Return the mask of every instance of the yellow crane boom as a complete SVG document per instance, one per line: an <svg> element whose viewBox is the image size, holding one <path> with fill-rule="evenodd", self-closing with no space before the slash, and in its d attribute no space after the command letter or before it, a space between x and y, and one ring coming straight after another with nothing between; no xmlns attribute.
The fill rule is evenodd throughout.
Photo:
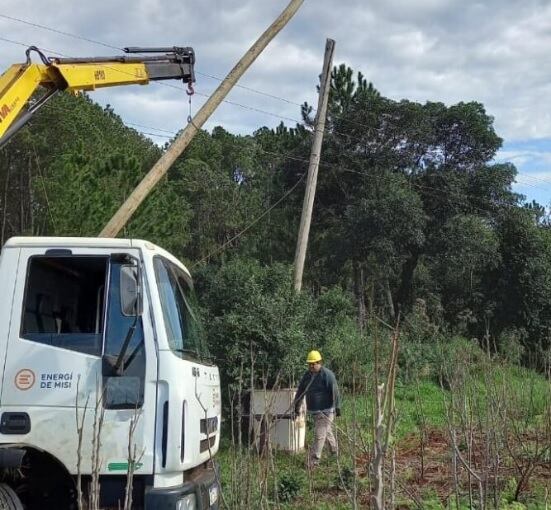
<svg viewBox="0 0 551 510"><path fill-rule="evenodd" d="M144 85L155 80L180 79L190 87L195 80L194 73L195 54L191 47L166 47L152 48L130 47L123 49L128 55L109 57L73 58L48 58L35 46L26 49L26 63L13 65L0 76L0 148L4 145L32 116L49 99L57 92L65 90L72 92L94 90L98 88L137 84ZM30 100L39 87L45 88L45 93L30 105ZM42 63L32 63L30 56L33 51L39 53Z"/></svg>

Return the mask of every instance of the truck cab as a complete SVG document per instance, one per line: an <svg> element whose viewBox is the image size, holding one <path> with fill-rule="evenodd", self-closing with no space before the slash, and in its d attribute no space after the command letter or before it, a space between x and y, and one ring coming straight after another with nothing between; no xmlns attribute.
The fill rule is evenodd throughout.
<svg viewBox="0 0 551 510"><path fill-rule="evenodd" d="M218 507L219 489L217 468L213 457L219 449L221 413L220 373L208 356L190 274L182 263L166 251L148 241L104 238L18 237L7 241L0 256L0 286L3 295L0 307L0 507L4 495L6 509L72 509L95 500L100 508L122 508L131 496L132 508L188 510Z"/></svg>

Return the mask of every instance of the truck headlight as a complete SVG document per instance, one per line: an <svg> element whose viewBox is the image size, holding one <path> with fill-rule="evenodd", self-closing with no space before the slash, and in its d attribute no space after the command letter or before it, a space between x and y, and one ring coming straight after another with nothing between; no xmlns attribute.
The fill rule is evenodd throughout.
<svg viewBox="0 0 551 510"><path fill-rule="evenodd" d="M195 510L196 508L196 495L194 494L189 494L184 497L178 501L176 508L176 510Z"/></svg>

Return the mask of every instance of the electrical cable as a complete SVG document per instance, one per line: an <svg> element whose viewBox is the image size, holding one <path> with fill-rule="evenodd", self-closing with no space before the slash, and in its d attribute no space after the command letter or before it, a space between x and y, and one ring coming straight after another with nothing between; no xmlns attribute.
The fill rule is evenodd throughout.
<svg viewBox="0 0 551 510"><path fill-rule="evenodd" d="M298 119L286 116L279 115L279 114L229 100L225 99L222 102L227 104L258 113L288 121L292 121L300 124L303 122ZM171 88L181 91L182 87L161 81L153 81L154 84ZM132 73L126 72L116 68L113 68L104 63L97 63L96 65L110 69L129 76L134 76ZM0 37L0 40L14 44L29 47L28 44L2 37ZM44 51L63 57L69 57L66 54L59 52L42 48L38 48ZM211 95L195 91L195 95L207 98Z"/></svg>
<svg viewBox="0 0 551 510"><path fill-rule="evenodd" d="M121 48L74 34L62 31L40 24L31 22L10 16L0 14L0 17L58 33L67 36L108 47L112 49L123 50ZM310 127L303 124L300 120L290 117L283 116L247 105L228 100L224 100L225 103L259 113L294 122L308 129ZM239 86L248 90L282 100L290 104L300 105L289 100L253 89L249 87ZM1 37L0 40L27 47L28 44ZM143 132L143 134L160 138L171 138L173 137L147 132ZM347 137L353 140L362 141L362 140L351 135L333 131L333 133ZM158 84L181 90L178 86L162 82L154 82ZM153 128L136 124L136 126L170 133L170 131L157 128ZM337 165L337 169L348 172L352 172L362 174L361 172L357 172L349 169L345 169ZM61 56L67 56L62 53L52 50L42 50ZM221 80L220 78L204 73L200 73L211 78ZM197 95L204 97L209 97L209 95L204 93L196 92ZM530 187L537 188L537 186L526 183L521 184L516 183L520 185L526 185ZM444 191L434 187L434 189L441 193ZM358 124L359 126L367 127L366 125ZM529 178L529 174L522 174ZM539 180L546 182L543 178ZM329 128L324 129L327 132ZM324 166L328 165L325 162ZM284 158L285 156L280 154ZM519 172L517 175L521 175Z"/></svg>
<svg viewBox="0 0 551 510"><path fill-rule="evenodd" d="M0 14L0 18L24 24L69 37L123 52L123 48L76 34L59 30L49 26L42 24L3 14ZM283 97L243 85L237 84L234 87L243 89L253 93L281 101L294 106L302 107L306 102L301 104ZM231 104L269 115L287 120L291 120L300 124L303 122L287 117L282 117L276 114L258 109L250 108L235 102L225 101ZM369 126L349 119L345 119L343 114L334 116L334 118L341 118L344 122L360 126L368 129ZM200 75L222 82L223 78L196 70L196 74ZM316 108L311 106L313 112L317 112ZM160 84L169 85L161 82Z"/></svg>

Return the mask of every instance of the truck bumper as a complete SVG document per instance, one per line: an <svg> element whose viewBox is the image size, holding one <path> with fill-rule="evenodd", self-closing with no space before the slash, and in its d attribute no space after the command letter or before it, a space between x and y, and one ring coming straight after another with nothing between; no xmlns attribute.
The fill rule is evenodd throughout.
<svg viewBox="0 0 551 510"><path fill-rule="evenodd" d="M151 488L146 491L145 496L145 510L218 510L220 503L220 487L218 483L219 478L218 474L219 468L217 463L213 463L213 467L203 468L193 474L191 478L182 485L163 488Z"/></svg>

